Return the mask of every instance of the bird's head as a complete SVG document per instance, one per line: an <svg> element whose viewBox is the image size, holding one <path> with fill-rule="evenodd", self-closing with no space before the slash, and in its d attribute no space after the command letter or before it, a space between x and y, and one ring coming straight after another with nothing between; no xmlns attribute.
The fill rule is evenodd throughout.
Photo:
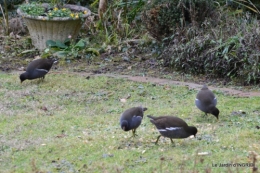
<svg viewBox="0 0 260 173"><path fill-rule="evenodd" d="M191 131L194 136L195 138L198 131L196 127L191 126L190 129L191 127Z"/></svg>
<svg viewBox="0 0 260 173"><path fill-rule="evenodd" d="M215 107L212 111L211 113L218 119L219 114L219 110Z"/></svg>
<svg viewBox="0 0 260 173"><path fill-rule="evenodd" d="M128 122L126 121L122 121L121 124L121 128L125 131L129 130L128 129Z"/></svg>
<svg viewBox="0 0 260 173"><path fill-rule="evenodd" d="M27 77L26 73L23 73L20 75L20 78L21 84L25 79L26 81Z"/></svg>

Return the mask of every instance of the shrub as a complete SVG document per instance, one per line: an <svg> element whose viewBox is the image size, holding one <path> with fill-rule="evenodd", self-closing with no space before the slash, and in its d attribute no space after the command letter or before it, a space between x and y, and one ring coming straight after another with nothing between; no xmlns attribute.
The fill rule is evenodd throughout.
<svg viewBox="0 0 260 173"><path fill-rule="evenodd" d="M148 4L148 5L144 11L142 17L143 23L151 35L158 40L162 40L163 38L171 36L176 30L176 28L182 27L190 23L194 25L199 25L208 17L213 16L215 11L214 0L192 0L194 1L186 0L173 1L171 0L155 0Z"/></svg>
<svg viewBox="0 0 260 173"><path fill-rule="evenodd" d="M215 23L215 18L207 20L202 24L203 28L194 26L187 28L178 32L177 33L172 41L172 44L164 52L161 56L166 64L171 66L176 70L192 74L204 74L210 77L216 77L227 78L240 81L247 84L254 82L259 84L260 80L260 22L252 17L247 15L237 18L234 16L230 16L225 13L221 13L218 17L218 25L213 27L212 23ZM190 33L197 33L189 37Z"/></svg>
<svg viewBox="0 0 260 173"><path fill-rule="evenodd" d="M173 32L173 29L178 26L181 25L182 13L181 9L179 7L179 3L178 1L166 0L155 0L155 1L148 4L142 15L142 20L145 26L151 35L155 38L159 40L163 39L162 38L170 36Z"/></svg>
<svg viewBox="0 0 260 173"><path fill-rule="evenodd" d="M204 21L207 17L211 17L214 15L215 9L215 5L213 0L181 0L180 2L180 6L184 14L185 20L186 21L191 22L194 26L194 24L198 24L199 25L204 22Z"/></svg>

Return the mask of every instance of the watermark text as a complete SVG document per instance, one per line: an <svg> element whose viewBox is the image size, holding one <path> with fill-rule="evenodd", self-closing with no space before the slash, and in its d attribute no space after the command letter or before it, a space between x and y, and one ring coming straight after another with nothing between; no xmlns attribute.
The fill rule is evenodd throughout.
<svg viewBox="0 0 260 173"><path fill-rule="evenodd" d="M254 167L254 164L252 163L212 163L212 167Z"/></svg>

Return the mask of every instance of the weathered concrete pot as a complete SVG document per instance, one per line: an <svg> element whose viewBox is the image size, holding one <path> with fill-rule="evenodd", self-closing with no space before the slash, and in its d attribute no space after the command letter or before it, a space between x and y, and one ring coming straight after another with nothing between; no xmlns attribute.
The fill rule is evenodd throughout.
<svg viewBox="0 0 260 173"><path fill-rule="evenodd" d="M72 39L77 37L77 36L84 21L90 14L91 16L91 11L87 8L81 6L75 5L66 4L64 7L76 11L84 13L84 11L88 12L81 17L77 19L73 19L68 17L56 17L49 19L48 17L42 16L32 16L25 13L19 8L17 9L17 13L21 16L22 16L28 28L32 41L33 45L40 50L42 50L46 48L46 41L49 40L65 42L63 41L70 36L71 36ZM47 7L50 5L45 3L41 5L45 6L43 7Z"/></svg>

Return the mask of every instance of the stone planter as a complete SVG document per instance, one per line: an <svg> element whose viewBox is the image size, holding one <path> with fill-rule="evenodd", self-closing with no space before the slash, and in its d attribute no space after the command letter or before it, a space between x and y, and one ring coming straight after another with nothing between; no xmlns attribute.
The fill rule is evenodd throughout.
<svg viewBox="0 0 260 173"><path fill-rule="evenodd" d="M82 12L86 11L88 12L81 17L77 19L73 19L68 17L55 17L51 19L47 17L43 16L32 16L25 13L19 8L17 9L17 13L21 16L22 16L28 28L32 41L33 45L40 50L42 50L46 48L46 41L49 40L65 42L63 41L70 36L72 39L77 37L77 36L84 21L91 13L91 11L87 8L80 6L67 4L63 6L66 8L72 9L70 10L75 11ZM46 8L50 5L45 3L41 4Z"/></svg>

